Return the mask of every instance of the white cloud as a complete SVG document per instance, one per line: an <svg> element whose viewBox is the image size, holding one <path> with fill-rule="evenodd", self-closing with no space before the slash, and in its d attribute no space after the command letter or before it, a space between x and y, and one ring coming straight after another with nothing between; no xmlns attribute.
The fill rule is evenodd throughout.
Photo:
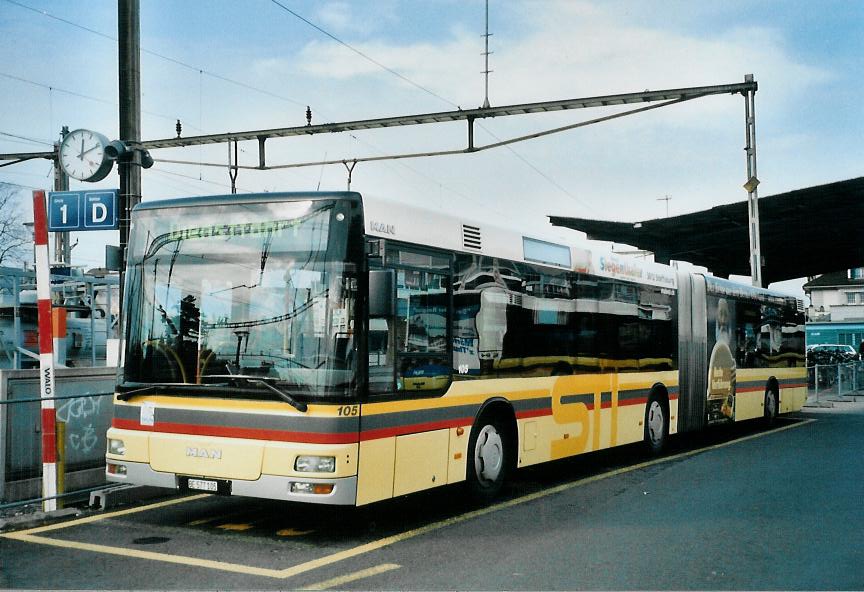
<svg viewBox="0 0 864 592"><path fill-rule="evenodd" d="M744 74L755 73L763 91L756 96L779 102L791 93L801 93L832 76L829 71L796 62L786 53L782 37L771 28L753 27L719 31L713 37L697 37L633 24L625 25L590 3L542 3L543 10L532 10L537 4L528 4L521 38L493 36L490 93L495 105L655 89L743 82ZM458 29L438 43L391 44L382 41L354 44L359 50L422 85L430 87L457 103L471 103L481 85L482 40L475 32ZM379 83L403 84L381 68L333 42L315 40L304 47L302 55L303 71L319 77L339 81L373 78ZM739 110L739 105L704 101L689 118L704 120L708 116Z"/></svg>
<svg viewBox="0 0 864 592"><path fill-rule="evenodd" d="M393 9L393 2L381 0L373 3L360 5L346 1L336 0L321 4L316 13L314 21L323 28L336 35L350 34L367 36L379 31L395 20L395 13Z"/></svg>

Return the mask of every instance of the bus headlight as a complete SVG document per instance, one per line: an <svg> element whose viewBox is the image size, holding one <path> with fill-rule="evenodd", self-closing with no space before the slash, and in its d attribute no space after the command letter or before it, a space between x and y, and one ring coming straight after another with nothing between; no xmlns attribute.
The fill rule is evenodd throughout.
<svg viewBox="0 0 864 592"><path fill-rule="evenodd" d="M296 458L294 469L299 472L335 472L335 456L319 456L303 455Z"/></svg>
<svg viewBox="0 0 864 592"><path fill-rule="evenodd" d="M108 451L110 454L121 455L125 455L126 449L124 441L119 439L112 439L114 438L108 440Z"/></svg>

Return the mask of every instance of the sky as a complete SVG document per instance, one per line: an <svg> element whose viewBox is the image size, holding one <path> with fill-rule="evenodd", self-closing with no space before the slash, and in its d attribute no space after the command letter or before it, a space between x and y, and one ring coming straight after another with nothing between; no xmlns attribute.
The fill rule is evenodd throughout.
<svg viewBox="0 0 864 592"><path fill-rule="evenodd" d="M595 1L489 0L489 101L492 106L684 87L739 83L751 72L759 85L756 100L757 158L760 196L861 176L864 129L864 2L856 0ZM180 118L184 136L304 125L307 104L316 124L478 107L484 102L484 2L480 0L241 0L141 0L142 139L172 138ZM723 94L476 154L358 164L352 175L352 189L417 204L498 225L518 224L528 231L548 225L548 214L631 221L681 214L745 200L744 99ZM50 150L62 127L91 129L117 139L117 3L112 1L0 0L0 153ZM463 148L466 140L465 122L271 140L266 147L270 165ZM143 200L230 192L226 169L164 163L158 159L227 163L226 145L153 151L156 164L142 175ZM237 192L344 190L347 171L339 165L271 171L239 171ZM477 124L475 143L482 144L612 114L613 108L493 118ZM30 190L52 187L51 162L38 160L0 168L0 183L17 185L28 219ZM116 231L74 234L73 263L86 269L102 265L105 242L117 244ZM240 164L257 165L257 144L241 143ZM114 172L96 185L71 180L71 189L119 186ZM779 288L800 293L799 281L785 283Z"/></svg>

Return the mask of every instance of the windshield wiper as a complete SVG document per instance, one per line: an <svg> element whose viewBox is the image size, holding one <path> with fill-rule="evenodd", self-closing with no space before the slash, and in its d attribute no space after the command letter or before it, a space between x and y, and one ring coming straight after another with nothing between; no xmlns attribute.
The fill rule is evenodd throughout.
<svg viewBox="0 0 864 592"><path fill-rule="evenodd" d="M294 399L291 395L271 384L268 380L275 380L271 378L249 375L237 374L213 375L209 374L202 378L212 378L234 380L241 380L251 384L257 384L265 387L279 396L283 400L291 405L300 412L305 413L308 408L307 404L301 401Z"/></svg>
<svg viewBox="0 0 864 592"><path fill-rule="evenodd" d="M117 399L126 401L134 396L149 394L156 392L164 394L167 389L186 389L199 387L202 385L192 385L181 383L155 383L125 391L118 392ZM124 384L119 384L118 389L126 388Z"/></svg>
<svg viewBox="0 0 864 592"><path fill-rule="evenodd" d="M117 399L125 401L134 396L148 394L156 391L160 389L161 387L153 385L143 387L120 393L117 395Z"/></svg>

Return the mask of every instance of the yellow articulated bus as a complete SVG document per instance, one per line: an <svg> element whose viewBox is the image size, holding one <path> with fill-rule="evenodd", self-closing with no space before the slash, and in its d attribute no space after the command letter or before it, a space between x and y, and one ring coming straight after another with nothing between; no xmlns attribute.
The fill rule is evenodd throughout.
<svg viewBox="0 0 864 592"><path fill-rule="evenodd" d="M556 234L556 228L542 236L346 192L205 197L146 203L134 208L126 278L122 374L114 400L114 419L108 434L107 474L110 481L322 504L361 505L461 481L478 497L492 498L513 469L641 441L658 453L672 434L795 411L802 407L806 392L802 311L796 299L704 275L622 257Z"/></svg>

